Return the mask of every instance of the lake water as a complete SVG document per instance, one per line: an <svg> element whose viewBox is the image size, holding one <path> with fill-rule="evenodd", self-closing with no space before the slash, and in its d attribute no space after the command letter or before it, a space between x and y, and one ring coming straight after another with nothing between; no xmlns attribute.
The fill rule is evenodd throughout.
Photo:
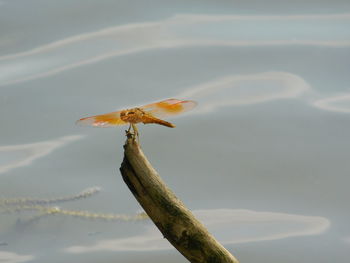
<svg viewBox="0 0 350 263"><path fill-rule="evenodd" d="M175 129L154 125L139 125L142 148L163 179L176 194L198 217L222 244L242 262L347 262L350 255L349 201L350 169L350 1L344 1L233 1L128 1L94 0L88 1L0 0L0 9L0 255L0 262L187 262L161 235L149 220L136 217L142 211L120 176L119 169L123 156L124 128L97 129L75 126L76 119L169 98L192 99L199 103L196 109L171 121L177 125Z"/></svg>

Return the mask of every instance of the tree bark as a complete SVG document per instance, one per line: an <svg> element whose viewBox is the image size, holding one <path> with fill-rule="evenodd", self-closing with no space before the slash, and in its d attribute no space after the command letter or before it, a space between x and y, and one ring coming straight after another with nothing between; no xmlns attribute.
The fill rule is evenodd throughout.
<svg viewBox="0 0 350 263"><path fill-rule="evenodd" d="M134 196L163 235L178 251L192 263L238 263L238 260L223 247L192 214L165 184L151 165L143 153L138 143L133 136L128 136L124 149L124 159L121 166L120 171L125 182Z"/></svg>

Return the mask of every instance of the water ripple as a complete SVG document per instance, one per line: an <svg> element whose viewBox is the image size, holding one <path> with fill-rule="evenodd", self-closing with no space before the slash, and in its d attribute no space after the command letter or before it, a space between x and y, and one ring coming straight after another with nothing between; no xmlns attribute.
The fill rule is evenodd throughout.
<svg viewBox="0 0 350 263"><path fill-rule="evenodd" d="M350 94L343 94L341 95L329 97L314 101L312 104L316 107L321 109L335 112L346 113L350 113Z"/></svg>
<svg viewBox="0 0 350 263"><path fill-rule="evenodd" d="M63 137L53 140L40 142L36 143L16 145L0 146L0 174L3 173L8 172L13 169L29 165L37 159L45 156L49 154L53 151L73 141L83 138L85 136L79 135L74 135L72 136L67 136Z"/></svg>
<svg viewBox="0 0 350 263"><path fill-rule="evenodd" d="M330 221L323 217L298 215L282 213L266 212L260 212L249 210L219 209L211 210L197 210L193 212L203 224L207 226L208 230L216 236L220 242L226 245L231 244L282 239L285 238L299 236L317 235L326 231L330 225ZM65 249L66 252L73 253L88 253L96 251L147 251L168 249L172 248L167 241L163 238L158 230L153 226L148 226L143 234L131 237L105 240L99 240L96 244L89 246L72 246Z"/></svg>
<svg viewBox="0 0 350 263"><path fill-rule="evenodd" d="M115 57L156 49L161 49L196 46L227 46L232 47L243 46L270 46L293 45L322 46L333 48L350 46L350 37L345 33L350 23L350 14L309 15L269 16L205 15L196 15L192 14L178 15L159 21L142 23L137 23L105 28L95 32L86 33L74 36L34 48L28 51L7 55L0 57L0 86L13 84L46 77L60 73L64 71L98 62Z"/></svg>
<svg viewBox="0 0 350 263"><path fill-rule="evenodd" d="M34 260L34 256L32 255L20 255L16 253L5 251L0 251L0 262L13 263L18 263L30 261Z"/></svg>
<svg viewBox="0 0 350 263"><path fill-rule="evenodd" d="M311 88L305 80L297 75L285 72L262 72L264 73L241 75L230 75L189 88L175 97L182 98L189 98L200 101L197 109L192 113L204 113L216 110L221 107L230 106L235 106L261 103L273 100L280 99L295 98L301 95Z"/></svg>

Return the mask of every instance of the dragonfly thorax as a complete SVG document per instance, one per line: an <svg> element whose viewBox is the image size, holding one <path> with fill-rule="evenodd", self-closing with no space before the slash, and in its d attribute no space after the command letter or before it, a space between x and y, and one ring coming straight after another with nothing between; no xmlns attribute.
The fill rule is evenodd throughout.
<svg viewBox="0 0 350 263"><path fill-rule="evenodd" d="M145 114L145 112L139 108L132 108L134 109L130 109L124 110L120 112L120 116L121 120L122 120L129 123L138 123L143 121L143 118Z"/></svg>

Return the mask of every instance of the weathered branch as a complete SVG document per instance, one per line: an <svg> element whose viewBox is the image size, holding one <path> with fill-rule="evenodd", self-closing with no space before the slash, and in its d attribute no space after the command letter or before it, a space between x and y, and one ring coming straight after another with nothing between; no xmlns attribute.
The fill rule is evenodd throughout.
<svg viewBox="0 0 350 263"><path fill-rule="evenodd" d="M151 219L169 242L192 263L201 263L205 262L212 263L238 263L237 259L226 250L206 229L193 215L165 184L146 158L141 149L137 141L130 135L124 146L124 159L120 169L123 179L137 200Z"/></svg>

